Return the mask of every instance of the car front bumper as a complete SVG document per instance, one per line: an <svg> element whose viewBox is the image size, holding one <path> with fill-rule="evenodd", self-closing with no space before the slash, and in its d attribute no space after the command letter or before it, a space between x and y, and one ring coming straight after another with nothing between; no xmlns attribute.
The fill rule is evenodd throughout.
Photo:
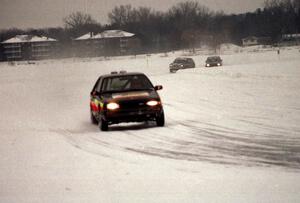
<svg viewBox="0 0 300 203"><path fill-rule="evenodd" d="M156 108L151 107L151 108L142 109L126 110L106 111L103 115L103 119L107 121L110 124L115 124L125 122L140 122L145 121L154 120L163 112L162 107L154 107Z"/></svg>
<svg viewBox="0 0 300 203"><path fill-rule="evenodd" d="M172 67L168 69L170 69L170 71L177 71L181 68L176 67Z"/></svg>
<svg viewBox="0 0 300 203"><path fill-rule="evenodd" d="M220 63L206 63L205 67L206 66L207 67L218 66L222 66L222 64Z"/></svg>

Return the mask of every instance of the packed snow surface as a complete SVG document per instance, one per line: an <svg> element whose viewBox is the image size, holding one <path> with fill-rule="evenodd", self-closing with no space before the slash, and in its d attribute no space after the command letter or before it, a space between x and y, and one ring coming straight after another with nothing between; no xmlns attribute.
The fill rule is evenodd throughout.
<svg viewBox="0 0 300 203"><path fill-rule="evenodd" d="M52 61L40 61L33 63L19 62L12 66L6 63L0 64L0 143L0 202L242 202L300 202L300 53L298 47L282 49L279 56L276 50L242 51L235 53L220 55L225 63L222 67L204 68L206 55L198 55L190 56L196 61L196 68L181 70L174 74L169 73L168 65L177 57L185 54L180 52L152 55L117 57L113 58L71 59ZM89 93L99 75L121 70L144 72L155 85L163 85L163 90L159 91L165 108L166 127L156 127L154 123L135 123L114 125L110 127L108 132L101 132L97 126L90 123L89 116Z"/></svg>

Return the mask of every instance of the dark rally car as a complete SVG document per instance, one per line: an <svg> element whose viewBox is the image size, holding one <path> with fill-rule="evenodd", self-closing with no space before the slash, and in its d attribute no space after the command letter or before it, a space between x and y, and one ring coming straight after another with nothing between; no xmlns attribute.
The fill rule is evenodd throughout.
<svg viewBox="0 0 300 203"><path fill-rule="evenodd" d="M162 89L162 86L153 86L147 76L142 73L111 72L113 73L111 74L100 76L93 88L90 95L90 103L91 121L99 126L102 131L107 131L110 124L115 124L123 122L131 122L156 121L157 126L164 126L165 121L164 118L164 113L160 97L156 91Z"/></svg>
<svg viewBox="0 0 300 203"><path fill-rule="evenodd" d="M218 66L222 66L223 62L220 56L211 56L206 59L206 62L205 66L207 67Z"/></svg>
<svg viewBox="0 0 300 203"><path fill-rule="evenodd" d="M175 59L169 66L170 73L174 73L179 70L182 69L191 68L195 68L195 63L193 59L191 58L189 58L179 57Z"/></svg>

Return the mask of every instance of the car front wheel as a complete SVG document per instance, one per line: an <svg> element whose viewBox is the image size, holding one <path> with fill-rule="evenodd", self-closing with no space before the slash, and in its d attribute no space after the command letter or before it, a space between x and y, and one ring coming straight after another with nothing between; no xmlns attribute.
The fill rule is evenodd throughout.
<svg viewBox="0 0 300 203"><path fill-rule="evenodd" d="M165 120L164 113L162 110L162 113L158 116L156 118L156 122L157 126L160 126L161 127L165 125Z"/></svg>
<svg viewBox="0 0 300 203"><path fill-rule="evenodd" d="M90 115L91 123L94 124L98 124L98 122L94 115L93 116L92 111L90 111Z"/></svg>
<svg viewBox="0 0 300 203"><path fill-rule="evenodd" d="M99 122L99 129L102 131L107 131L108 129L108 122L104 120L101 118Z"/></svg>

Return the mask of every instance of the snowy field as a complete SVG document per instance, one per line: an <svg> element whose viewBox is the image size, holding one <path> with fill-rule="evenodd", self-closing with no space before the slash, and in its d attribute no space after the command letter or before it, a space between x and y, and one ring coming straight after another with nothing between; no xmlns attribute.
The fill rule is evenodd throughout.
<svg viewBox="0 0 300 203"><path fill-rule="evenodd" d="M207 55L195 55L196 68L179 71L175 74L169 74L168 65L183 52L153 55L118 57L105 60L101 58L85 59L71 59L52 61L39 61L34 64L18 63L13 66L4 63L0 63L0 143L0 202L50 202L225 202L300 202L300 47L282 49L279 56L275 50L241 51L221 54L225 66L218 68L203 68ZM166 126L161 128L152 123L143 123L123 124L111 126L109 132L101 132L97 126L90 124L89 115L89 92L99 75L109 73L115 70L137 71L146 73L155 85L163 85L164 89L159 91L165 108Z"/></svg>

